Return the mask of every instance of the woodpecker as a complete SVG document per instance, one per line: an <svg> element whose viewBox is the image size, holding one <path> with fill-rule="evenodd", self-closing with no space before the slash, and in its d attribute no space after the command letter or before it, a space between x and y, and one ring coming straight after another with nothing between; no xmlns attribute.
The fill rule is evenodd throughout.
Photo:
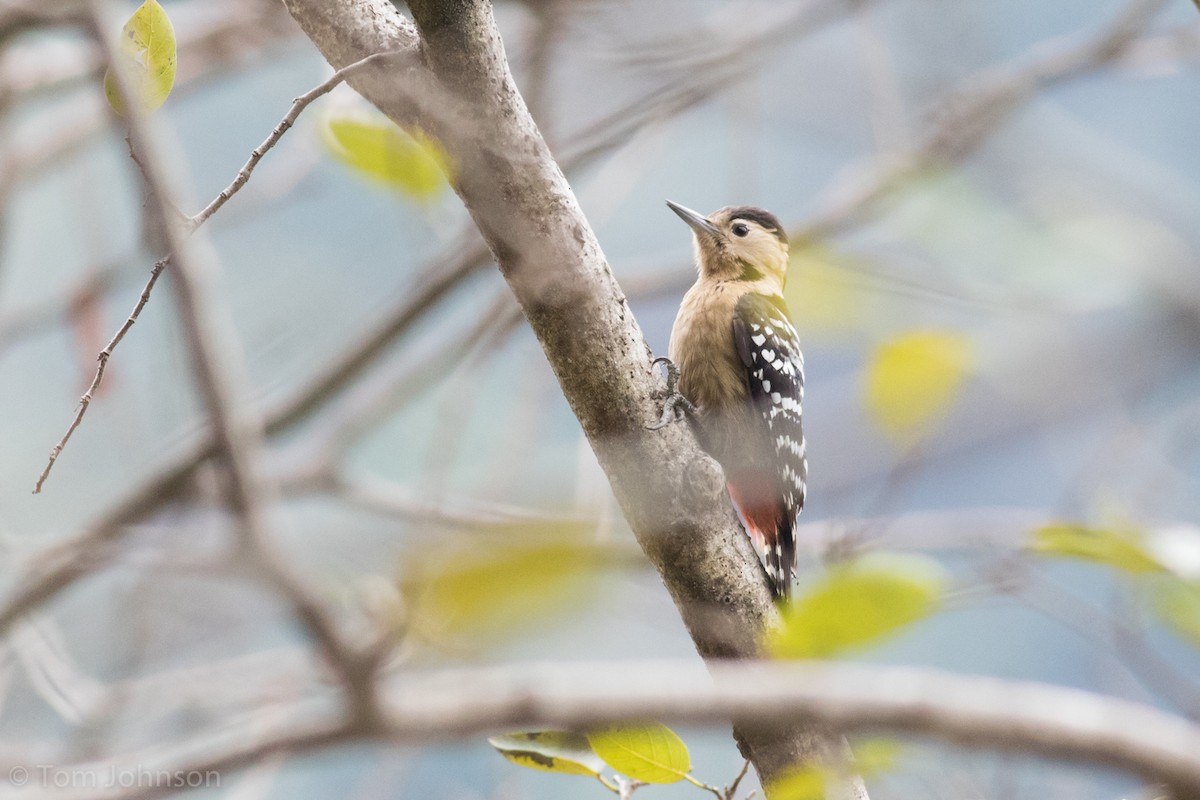
<svg viewBox="0 0 1200 800"><path fill-rule="evenodd" d="M698 279L684 297L669 339L669 376L677 365L679 400L669 401L661 425L669 421L679 403L692 412L701 446L721 464L732 499L754 544L763 555L771 589L777 598L787 598L795 571L796 553L795 523L805 501L807 473L806 447L802 428L803 356L782 295L788 262L788 237L776 216L762 209L748 206L724 207L707 217L668 200L667 205L693 229Z"/></svg>

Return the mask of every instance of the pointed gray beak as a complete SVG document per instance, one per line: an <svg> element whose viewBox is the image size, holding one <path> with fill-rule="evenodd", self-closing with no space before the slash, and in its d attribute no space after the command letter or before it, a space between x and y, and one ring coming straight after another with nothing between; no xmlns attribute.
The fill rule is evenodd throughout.
<svg viewBox="0 0 1200 800"><path fill-rule="evenodd" d="M720 230L710 222L702 215L686 207L669 200L666 203L670 209L674 212L697 233L703 233L715 237L720 237Z"/></svg>

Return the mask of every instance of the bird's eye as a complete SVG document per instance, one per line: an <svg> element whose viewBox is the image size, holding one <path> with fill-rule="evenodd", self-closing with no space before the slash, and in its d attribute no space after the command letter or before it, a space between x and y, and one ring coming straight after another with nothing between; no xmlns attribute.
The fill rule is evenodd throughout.
<svg viewBox="0 0 1200 800"><path fill-rule="evenodd" d="M741 223L737 223L732 226L732 233L739 237L745 237L749 232L749 227L745 224Z"/></svg>

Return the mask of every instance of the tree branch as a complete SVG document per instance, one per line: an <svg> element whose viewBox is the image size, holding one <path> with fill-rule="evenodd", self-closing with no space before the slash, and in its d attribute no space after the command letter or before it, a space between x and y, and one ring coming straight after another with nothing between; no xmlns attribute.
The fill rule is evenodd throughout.
<svg viewBox="0 0 1200 800"><path fill-rule="evenodd" d="M90 405L91 400L102 382L108 362L113 352L136 322L147 302L162 272L169 262L169 257L164 257L154 264L141 294L130 314L112 338L97 357L97 365L92 382L79 400L76 413L64 434L52 449L47 461L34 486L33 494L39 494L59 456L82 421Z"/></svg>
<svg viewBox="0 0 1200 800"><path fill-rule="evenodd" d="M179 771L229 772L273 752L300 752L368 736L403 743L429 744L513 729L563 728L581 730L650 717L674 724L717 724L734 719L765 724L814 722L841 732L901 732L939 739L953 745L1091 763L1124 770L1170 787L1176 800L1200 798L1200 726L1154 708L1084 691L1038 683L959 675L931 669L839 663L725 662L710 664L708 676L691 661L513 664L403 675L385 696L387 716L379 731L333 728L289 717L264 737L260 723L237 734L224 729L215 753L211 735L190 747L169 746L176 763L165 765L162 747L122 756L119 763ZM153 786L122 797L147 800L171 790Z"/></svg>
<svg viewBox="0 0 1200 800"><path fill-rule="evenodd" d="M1042 684L954 674L931 669L871 666L845 663L709 663L710 678L681 662L529 665L445 672L421 680L409 675L389 696L393 736L406 739L456 737L506 728L554 727L585 728L615 721L649 717L677 723L710 723L736 719L775 724L800 719L845 732L884 730L931 736L960 746L979 747L1090 762L1125 769L1151 781L1168 783L1181 797L1200 798L1200 726L1154 708L1088 692Z"/></svg>

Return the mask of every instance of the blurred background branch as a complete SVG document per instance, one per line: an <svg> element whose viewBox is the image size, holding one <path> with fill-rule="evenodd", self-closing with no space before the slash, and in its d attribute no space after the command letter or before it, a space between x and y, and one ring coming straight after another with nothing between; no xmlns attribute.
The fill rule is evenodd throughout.
<svg viewBox="0 0 1200 800"><path fill-rule="evenodd" d="M691 662L642 661L564 664L541 663L453 670L396 681L387 694L388 719L379 730L324 727L302 705L273 714L278 721L268 727L250 720L218 737L202 737L114 757L115 769L142 764L171 773L229 773L275 752L295 754L369 735L400 744L451 740L507 728L586 728L648 716L676 723L720 723L732 719L775 721L795 717L822 721L840 730L880 729L945 739L961 745L1025 752L1032 748L1043 754L1127 769L1172 786L1181 798L1195 797L1200 789L1200 770L1193 755L1200 744L1200 728L1149 707L1083 692L1040 684L954 675L933 670L844 664L720 664L706 673ZM168 792L140 787L118 796L146 800ZM71 793L50 793L34 797L72 797Z"/></svg>

